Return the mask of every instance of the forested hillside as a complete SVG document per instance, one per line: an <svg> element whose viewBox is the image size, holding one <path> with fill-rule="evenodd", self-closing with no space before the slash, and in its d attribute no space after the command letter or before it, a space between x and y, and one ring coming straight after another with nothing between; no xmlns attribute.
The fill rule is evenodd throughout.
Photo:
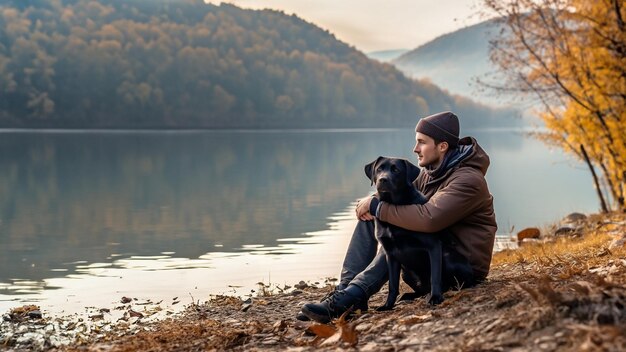
<svg viewBox="0 0 626 352"><path fill-rule="evenodd" d="M281 12L244 10L231 5L209 5L200 0L108 0L0 0L0 127L112 127L116 128L271 127L328 127L403 126L414 123L417 115L450 109L470 118L463 126L503 125L508 113L490 110L465 99L448 95L434 85L409 79L390 65L375 62L327 32L294 16L288 16Z"/></svg>
<svg viewBox="0 0 626 352"><path fill-rule="evenodd" d="M485 75L495 71L493 65L489 60L489 40L499 33L501 29L494 21L486 21L438 37L427 43L394 59L392 63L410 77L423 79L427 78L440 87L446 88L453 93L472 97L491 104L497 104L501 103L497 98L478 94L480 90L476 83L477 78L486 79Z"/></svg>

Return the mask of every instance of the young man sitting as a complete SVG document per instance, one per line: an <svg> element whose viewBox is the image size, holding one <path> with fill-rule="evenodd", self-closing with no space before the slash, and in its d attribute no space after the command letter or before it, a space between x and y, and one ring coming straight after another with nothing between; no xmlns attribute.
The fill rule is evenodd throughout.
<svg viewBox="0 0 626 352"><path fill-rule="evenodd" d="M451 234L442 247L444 256L452 253L464 256L469 262L473 276L458 283L463 288L470 287L484 280L488 274L497 227L493 205L493 199L489 191L485 177L489 164L489 157L472 136L459 139L459 118L452 112L442 112L418 120L416 130L414 151L423 170L413 183L429 200L424 205L394 205L383 202L374 197L363 198L357 203L356 214L359 221L354 232L345 257L340 277L340 281L335 290L322 299L320 303L306 303L296 318L303 320L311 319L324 323L340 316L348 310L367 310L369 297L380 290L388 279L388 271L385 254L382 249L377 251L378 245L374 232L374 218L412 231L429 233L444 232ZM416 276L404 271L402 279L412 287L419 286ZM443 270L443 281L460 275Z"/></svg>

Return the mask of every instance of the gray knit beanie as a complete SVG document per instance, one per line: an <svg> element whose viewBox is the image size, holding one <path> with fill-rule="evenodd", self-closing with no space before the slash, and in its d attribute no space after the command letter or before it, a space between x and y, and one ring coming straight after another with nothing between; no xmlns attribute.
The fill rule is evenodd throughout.
<svg viewBox="0 0 626 352"><path fill-rule="evenodd" d="M420 119L416 127L416 131L424 134L434 139L439 140L446 141L452 149L458 146L460 129L458 117L452 112L447 111L434 114Z"/></svg>

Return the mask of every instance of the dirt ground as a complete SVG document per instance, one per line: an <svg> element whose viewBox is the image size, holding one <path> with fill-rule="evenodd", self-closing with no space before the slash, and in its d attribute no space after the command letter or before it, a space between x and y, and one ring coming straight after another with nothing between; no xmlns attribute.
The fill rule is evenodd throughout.
<svg viewBox="0 0 626 352"><path fill-rule="evenodd" d="M392 312L376 312L371 308L382 305L387 293L383 291L370 298L370 310L349 320L339 319L328 325L299 321L294 318L303 303L320 299L332 286L319 287L301 283L280 293L264 288L258 296L246 300L225 296L212 297L209 301L192 303L182 312L163 319L149 320L151 305L137 306L130 302L121 308L124 316L113 323L105 322L107 313L96 314L89 324L40 318L36 307L22 307L4 316L0 331L0 347L9 350L115 351L289 350L296 351L341 349L371 351L622 351L626 350L626 249L623 244L626 233L626 215L620 214L590 216L569 227L572 231L559 231L558 226L542 230L542 238L524 243L520 248L496 253L487 282L473 288L446 292L444 304L434 307L429 306L424 298L398 304ZM76 334L77 326L85 327Z"/></svg>

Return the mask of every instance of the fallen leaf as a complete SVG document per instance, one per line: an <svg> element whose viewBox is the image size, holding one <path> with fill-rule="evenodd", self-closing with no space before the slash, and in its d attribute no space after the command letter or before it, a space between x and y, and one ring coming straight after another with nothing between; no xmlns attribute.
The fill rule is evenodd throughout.
<svg viewBox="0 0 626 352"><path fill-rule="evenodd" d="M358 341L358 333L356 330L356 324L351 324L346 320L349 310L340 316L342 317L335 321L335 325L339 328L341 341L342 340L352 346L356 345Z"/></svg>
<svg viewBox="0 0 626 352"><path fill-rule="evenodd" d="M334 345L340 342L342 338L342 334L340 333L336 333L321 343L320 346L327 346Z"/></svg>
<svg viewBox="0 0 626 352"><path fill-rule="evenodd" d="M342 325L340 329L341 331L341 339L345 342L352 346L356 345L358 342L358 333L355 328L355 324L351 324L347 323L349 324Z"/></svg>
<svg viewBox="0 0 626 352"><path fill-rule="evenodd" d="M324 324L317 324L317 323L310 325L306 330L318 336L323 338L327 338L332 336L337 332L337 328Z"/></svg>

